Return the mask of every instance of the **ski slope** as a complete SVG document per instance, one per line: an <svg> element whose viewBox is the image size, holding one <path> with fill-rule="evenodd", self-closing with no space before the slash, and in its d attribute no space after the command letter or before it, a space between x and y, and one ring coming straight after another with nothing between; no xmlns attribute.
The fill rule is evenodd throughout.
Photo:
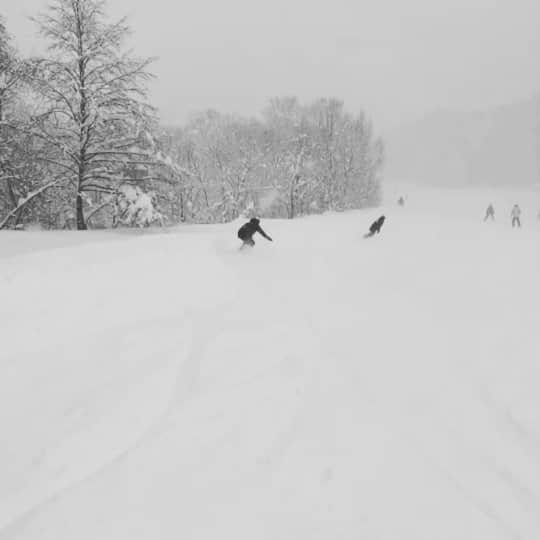
<svg viewBox="0 0 540 540"><path fill-rule="evenodd" d="M187 226L151 234L100 232L76 233L3 233L0 237L0 427L0 540L159 540L270 539L487 540L540 538L540 231L535 194L522 192L409 191L406 208L398 208L390 192L388 208L283 221L263 220L262 226L274 239L273 244L259 237L254 250L239 252L235 234L240 222L215 226ZM362 239L372 220L384 212L388 219L379 237ZM522 230L510 229L508 213L516 200L524 211ZM497 222L481 222L489 199L495 204Z"/></svg>

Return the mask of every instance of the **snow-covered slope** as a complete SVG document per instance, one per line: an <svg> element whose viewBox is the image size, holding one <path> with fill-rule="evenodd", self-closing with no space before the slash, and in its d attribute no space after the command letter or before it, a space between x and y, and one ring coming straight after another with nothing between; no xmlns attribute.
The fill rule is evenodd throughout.
<svg viewBox="0 0 540 540"><path fill-rule="evenodd" d="M366 241L361 237L379 210L261 223L275 242L258 239L256 249L239 253L235 233L237 225L183 227L163 234L137 235L106 233L71 235L15 232L0 235L0 346L0 539L78 540L167 539L295 539L468 540L540 537L540 341L538 333L540 251L534 194L501 193L410 192L406 208L386 208L387 221L381 235ZM523 229L510 230L507 217L515 198L525 209ZM489 198L494 202L498 220L494 225L480 222Z"/></svg>

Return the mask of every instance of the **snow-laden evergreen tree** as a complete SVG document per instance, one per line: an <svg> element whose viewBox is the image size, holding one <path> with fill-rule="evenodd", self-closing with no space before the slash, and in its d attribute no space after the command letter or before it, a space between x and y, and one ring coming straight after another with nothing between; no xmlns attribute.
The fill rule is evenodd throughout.
<svg viewBox="0 0 540 540"><path fill-rule="evenodd" d="M148 166L152 165L150 128L154 121L154 111L147 102L146 84L151 77L147 69L152 60L147 58L135 58L124 48L129 29L125 19L110 24L106 17L102 0L56 0L49 5L47 12L36 18L41 34L49 41L49 57L36 60L32 81L34 89L41 98L40 113L34 117L31 132L47 144L48 149L45 159L63 173L65 187L74 193L77 229L86 229L85 205L99 204L102 193L114 195L119 184L127 181L143 182L149 177Z"/></svg>

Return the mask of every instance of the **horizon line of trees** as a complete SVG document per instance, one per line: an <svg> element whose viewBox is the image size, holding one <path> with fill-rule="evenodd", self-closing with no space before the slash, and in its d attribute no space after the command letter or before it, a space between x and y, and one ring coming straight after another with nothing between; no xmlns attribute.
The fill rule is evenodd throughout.
<svg viewBox="0 0 540 540"><path fill-rule="evenodd" d="M305 214L377 205L379 201L384 150L382 141L374 135L372 124L364 113L350 114L339 99L320 99L304 105L295 97L273 98L258 119L209 111L198 114L182 127L162 128L147 95L152 58L135 58L125 47L129 29L125 19L115 22L108 21L103 0L53 0L44 13L33 19L48 44L47 55L21 59L0 14L0 228L17 228L32 223L49 229L130 226L187 222L225 222L246 215L293 218Z"/></svg>

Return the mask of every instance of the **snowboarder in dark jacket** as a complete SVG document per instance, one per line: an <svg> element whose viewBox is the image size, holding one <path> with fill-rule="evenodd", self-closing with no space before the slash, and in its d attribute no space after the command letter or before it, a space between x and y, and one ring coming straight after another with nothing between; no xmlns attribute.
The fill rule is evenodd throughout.
<svg viewBox="0 0 540 540"><path fill-rule="evenodd" d="M385 216L384 215L379 217L376 221L371 224L369 231L370 232L365 235L365 239L379 233L382 227L385 220Z"/></svg>
<svg viewBox="0 0 540 540"><path fill-rule="evenodd" d="M254 247L255 243L252 237L257 232L265 238L270 241L272 241L272 238L266 234L260 226L260 220L256 218L252 218L249 222L245 223L238 231L238 238L242 240L243 242L242 248L246 246Z"/></svg>

